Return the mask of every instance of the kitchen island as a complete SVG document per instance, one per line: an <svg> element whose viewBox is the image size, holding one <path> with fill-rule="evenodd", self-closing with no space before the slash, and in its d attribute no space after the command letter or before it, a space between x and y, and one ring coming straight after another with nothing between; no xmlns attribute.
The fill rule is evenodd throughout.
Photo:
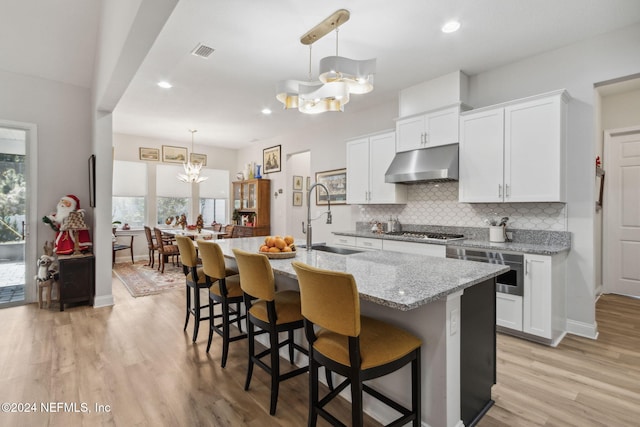
<svg viewBox="0 0 640 427"><path fill-rule="evenodd" d="M422 423L432 427L449 427L474 424L492 404L491 387L495 382L495 277L507 271L508 267L497 265L384 251L368 251L347 255L299 249L294 259L271 259L278 288L296 288L298 283L291 262L296 260L319 268L352 273L356 281L361 299L361 312L402 327L423 339L422 362ZM405 367L399 371L370 383L372 387L380 389L406 404L410 403L409 368ZM230 261L234 259L232 249L236 248L255 253L265 238L263 237L218 240L224 254ZM392 410L365 395L365 411L380 422L387 423L395 417ZM297 338L303 343L304 338L301 332Z"/></svg>

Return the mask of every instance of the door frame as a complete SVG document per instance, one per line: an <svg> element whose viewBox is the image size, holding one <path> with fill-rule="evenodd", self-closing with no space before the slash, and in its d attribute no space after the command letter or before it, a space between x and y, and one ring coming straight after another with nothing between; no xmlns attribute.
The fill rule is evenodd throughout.
<svg viewBox="0 0 640 427"><path fill-rule="evenodd" d="M25 138L25 152L26 156L25 163L26 172L25 177L26 193L25 212L26 216L25 227L25 295L24 304L32 303L37 300L37 295L36 288L29 272L34 272L35 276L36 267L38 234L38 200L37 181L38 161L37 150L38 142L37 125L33 123L21 122L5 120L0 119L0 127L22 130L26 131Z"/></svg>
<svg viewBox="0 0 640 427"><path fill-rule="evenodd" d="M618 179L621 178L613 173L618 173L612 168L607 168L607 162L612 156L612 140L617 137L635 134L640 134L640 126L632 126L632 127L604 130L603 149L604 159L605 181L603 203L602 253L603 285L603 293L616 293L612 282L616 279L611 276L614 272L609 261L609 255L613 252L611 239L613 233L610 218L616 216L617 212L613 212L614 207L610 197L606 196L612 194L613 188L612 181L618 181L611 178L613 174Z"/></svg>

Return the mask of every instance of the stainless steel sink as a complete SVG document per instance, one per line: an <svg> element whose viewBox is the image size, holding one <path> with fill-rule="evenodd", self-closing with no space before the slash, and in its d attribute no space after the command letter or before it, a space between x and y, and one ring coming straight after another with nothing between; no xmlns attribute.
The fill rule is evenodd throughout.
<svg viewBox="0 0 640 427"><path fill-rule="evenodd" d="M359 253L364 251L334 246L328 246L324 244L314 244L311 249L315 250L332 253L344 255L349 255ZM306 249L306 245L300 245L297 247Z"/></svg>

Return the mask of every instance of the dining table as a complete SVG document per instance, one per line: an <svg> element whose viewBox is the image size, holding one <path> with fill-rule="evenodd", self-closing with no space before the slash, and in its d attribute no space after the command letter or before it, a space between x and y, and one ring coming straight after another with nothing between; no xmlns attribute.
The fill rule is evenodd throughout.
<svg viewBox="0 0 640 427"><path fill-rule="evenodd" d="M165 234L173 236L187 236L194 240L202 239L206 240L219 238L217 237L226 233L223 231L216 231L203 229L199 231L196 229L192 230L188 229L168 228L162 228L161 231Z"/></svg>

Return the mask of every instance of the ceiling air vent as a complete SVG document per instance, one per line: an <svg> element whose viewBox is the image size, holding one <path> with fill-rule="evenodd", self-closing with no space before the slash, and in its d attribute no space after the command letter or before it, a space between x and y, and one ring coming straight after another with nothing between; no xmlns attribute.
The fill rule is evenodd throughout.
<svg viewBox="0 0 640 427"><path fill-rule="evenodd" d="M214 49L201 43L200 43L192 50L191 54L205 59L209 57L214 51Z"/></svg>

